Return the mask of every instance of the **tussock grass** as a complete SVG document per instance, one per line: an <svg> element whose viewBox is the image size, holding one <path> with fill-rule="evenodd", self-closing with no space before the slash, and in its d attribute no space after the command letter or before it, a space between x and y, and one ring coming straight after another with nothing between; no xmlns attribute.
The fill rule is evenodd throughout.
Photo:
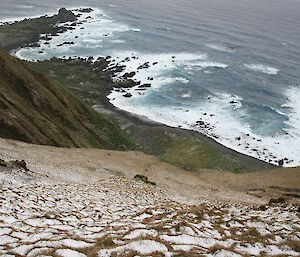
<svg viewBox="0 0 300 257"><path fill-rule="evenodd" d="M136 149L135 145L111 119L104 115L100 114L84 103L76 96L57 82L41 74L29 69L27 65L0 49L0 136L5 138L21 140L26 142L39 144L69 147L88 147L123 150Z"/></svg>

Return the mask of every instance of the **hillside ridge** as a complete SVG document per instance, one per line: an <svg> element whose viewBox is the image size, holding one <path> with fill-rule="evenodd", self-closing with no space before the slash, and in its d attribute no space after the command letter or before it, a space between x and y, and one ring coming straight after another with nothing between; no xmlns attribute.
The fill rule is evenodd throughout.
<svg viewBox="0 0 300 257"><path fill-rule="evenodd" d="M57 82L37 72L31 70L23 63L16 58L11 56L3 50L0 50L0 136L5 138L16 139L31 143L44 144L56 146L77 147L90 147L125 150L135 148L135 146L126 136L117 125L105 116L97 112L85 104L78 98Z"/></svg>

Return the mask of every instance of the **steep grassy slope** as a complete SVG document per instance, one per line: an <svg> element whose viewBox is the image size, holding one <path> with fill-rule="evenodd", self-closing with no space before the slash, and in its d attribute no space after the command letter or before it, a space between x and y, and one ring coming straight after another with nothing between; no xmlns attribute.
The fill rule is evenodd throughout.
<svg viewBox="0 0 300 257"><path fill-rule="evenodd" d="M98 113L86 105L79 99L59 84L43 75L31 70L24 64L4 51L0 49L0 137L22 140L27 142L59 146L74 147L92 147L112 149L133 149L135 146L123 133L115 124L106 117Z"/></svg>

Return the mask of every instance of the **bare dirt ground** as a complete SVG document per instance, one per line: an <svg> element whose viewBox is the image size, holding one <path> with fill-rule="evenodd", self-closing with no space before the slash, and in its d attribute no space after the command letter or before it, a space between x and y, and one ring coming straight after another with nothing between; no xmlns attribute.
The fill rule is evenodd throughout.
<svg viewBox="0 0 300 257"><path fill-rule="evenodd" d="M197 174L185 171L161 162L157 158L137 152L118 152L88 149L69 149L32 145L15 141L0 139L0 159L9 160L24 159L27 163L28 171L19 167L0 167L0 256L54 256L58 257L113 256L300 256L300 227L298 194L299 190L299 169L276 170L244 174L234 174L222 171L203 171ZM157 182L157 187L132 178L137 174L144 174L152 181ZM291 200L266 204L271 197L284 195Z"/></svg>
<svg viewBox="0 0 300 257"><path fill-rule="evenodd" d="M46 176L49 181L92 183L98 179L104 179L113 176L120 176L128 178L132 178L137 174L145 175L152 181L156 182L159 188L166 189L175 195L179 196L183 196L192 201L206 199L213 201L218 200L238 203L261 204L267 203L271 198L283 196L294 202L299 203L300 197L300 168L266 170L259 172L237 174L229 172L214 170L203 170L200 172L190 172L173 166L160 161L158 158L144 154L140 152L124 152L93 149L73 149L34 145L12 140L0 139L0 158L7 160L24 159L27 163L30 170L42 175Z"/></svg>

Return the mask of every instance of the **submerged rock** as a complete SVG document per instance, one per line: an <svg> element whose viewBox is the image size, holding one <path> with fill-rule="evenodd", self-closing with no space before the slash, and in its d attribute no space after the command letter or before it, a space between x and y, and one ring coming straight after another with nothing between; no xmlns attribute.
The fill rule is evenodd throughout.
<svg viewBox="0 0 300 257"><path fill-rule="evenodd" d="M81 8L79 11L82 13L89 13L93 11L93 9L91 8Z"/></svg>
<svg viewBox="0 0 300 257"><path fill-rule="evenodd" d="M132 72L128 73L125 73L123 76L124 79L131 78L135 76L136 74L136 72Z"/></svg>
<svg viewBox="0 0 300 257"><path fill-rule="evenodd" d="M124 95L123 96L128 98L132 97L132 94L131 93L127 93Z"/></svg>
<svg viewBox="0 0 300 257"><path fill-rule="evenodd" d="M284 162L284 159L282 159L278 161L278 165L281 166L283 166Z"/></svg>
<svg viewBox="0 0 300 257"><path fill-rule="evenodd" d="M75 43L71 41L70 42L68 41L57 45L59 47L60 47L64 45L74 45Z"/></svg>
<svg viewBox="0 0 300 257"><path fill-rule="evenodd" d="M32 47L33 48L42 46L38 43L36 42L28 44L27 43L26 47ZM47 43L48 43L48 42L47 41Z"/></svg>
<svg viewBox="0 0 300 257"><path fill-rule="evenodd" d="M147 83L140 85L139 88L150 88L151 86L151 84Z"/></svg>
<svg viewBox="0 0 300 257"><path fill-rule="evenodd" d="M150 67L149 62L145 62L142 66L141 64L137 69L139 70L142 69L146 69Z"/></svg>

